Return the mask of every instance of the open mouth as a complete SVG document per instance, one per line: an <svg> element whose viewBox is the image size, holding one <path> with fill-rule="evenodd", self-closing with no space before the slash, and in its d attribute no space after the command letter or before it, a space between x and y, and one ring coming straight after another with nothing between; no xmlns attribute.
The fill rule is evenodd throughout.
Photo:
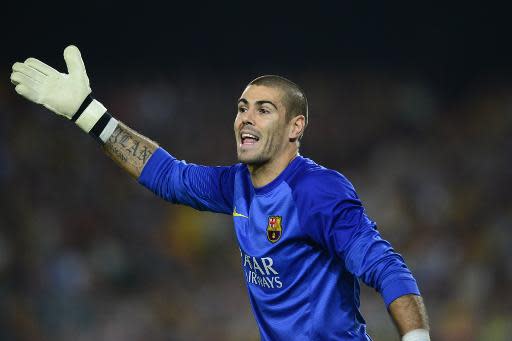
<svg viewBox="0 0 512 341"><path fill-rule="evenodd" d="M242 133L241 136L241 144L245 146L253 145L257 142L259 141L259 137L255 135L247 133Z"/></svg>

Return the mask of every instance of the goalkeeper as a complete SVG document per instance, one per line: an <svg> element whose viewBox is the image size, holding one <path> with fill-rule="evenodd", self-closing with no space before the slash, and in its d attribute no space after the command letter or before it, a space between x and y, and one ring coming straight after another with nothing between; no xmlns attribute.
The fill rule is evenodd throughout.
<svg viewBox="0 0 512 341"><path fill-rule="evenodd" d="M63 50L68 73L61 73L33 57L13 65L11 79L17 93L72 121L99 142L106 153L140 183L166 200L198 209L232 215L241 254L241 263L250 300L262 340L372 340L367 334L365 322L359 310L359 279L380 293L403 341L430 341L426 311L416 281L402 258L380 235L374 222L368 218L352 184L340 173L323 167L299 154L299 142L307 125L308 111L306 96L297 85L280 76L262 76L249 83L238 101L238 113L233 123L239 163L231 166L219 167L200 166L179 161L151 140L139 134L114 118L101 103L91 97L89 81L79 50L73 45Z"/></svg>

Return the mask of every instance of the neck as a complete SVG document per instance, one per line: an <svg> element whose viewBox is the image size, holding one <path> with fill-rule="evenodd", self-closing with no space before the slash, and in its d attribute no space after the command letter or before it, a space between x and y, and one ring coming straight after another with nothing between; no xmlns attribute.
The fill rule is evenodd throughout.
<svg viewBox="0 0 512 341"><path fill-rule="evenodd" d="M262 187L268 184L278 177L286 168L295 157L299 154L297 149L290 151L275 159L262 164L257 165L249 164L247 166L250 173L253 186L257 188Z"/></svg>

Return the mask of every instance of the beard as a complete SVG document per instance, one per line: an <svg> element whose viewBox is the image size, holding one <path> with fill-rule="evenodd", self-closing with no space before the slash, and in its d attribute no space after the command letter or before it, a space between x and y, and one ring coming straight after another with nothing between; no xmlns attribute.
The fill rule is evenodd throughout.
<svg viewBox="0 0 512 341"><path fill-rule="evenodd" d="M278 154L279 145L273 141L280 141L280 136L275 136L278 138L273 138L261 139L256 143L260 143L263 145L260 145L255 149L244 150L243 147L237 147L237 157L239 162L247 165L256 166L260 166L272 160L273 157Z"/></svg>
<svg viewBox="0 0 512 341"><path fill-rule="evenodd" d="M250 153L243 152L239 152L238 151L237 156L239 162L247 165L258 166L263 164L269 161L270 157L265 155L262 153L255 153L255 155L246 155Z"/></svg>

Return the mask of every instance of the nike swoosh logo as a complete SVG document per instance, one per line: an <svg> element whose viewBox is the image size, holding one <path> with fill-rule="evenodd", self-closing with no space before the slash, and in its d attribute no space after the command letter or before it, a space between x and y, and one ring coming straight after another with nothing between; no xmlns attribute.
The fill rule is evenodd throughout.
<svg viewBox="0 0 512 341"><path fill-rule="evenodd" d="M236 206L233 211L233 214L231 214L235 217L243 217L248 219L248 216L246 216L237 212L236 210Z"/></svg>

